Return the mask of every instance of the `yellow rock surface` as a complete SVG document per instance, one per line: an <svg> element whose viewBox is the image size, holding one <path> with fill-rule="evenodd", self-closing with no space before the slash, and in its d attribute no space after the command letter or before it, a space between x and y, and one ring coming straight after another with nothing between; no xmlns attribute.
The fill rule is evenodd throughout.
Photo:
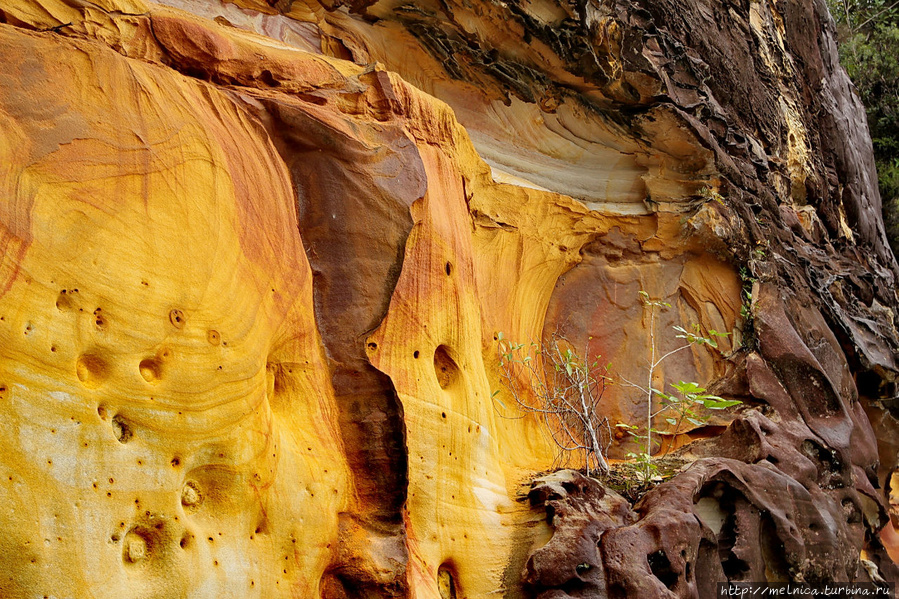
<svg viewBox="0 0 899 599"><path fill-rule="evenodd" d="M501 417L492 396L500 388L496 336L529 341L563 325L631 375L646 354L646 319L635 298L641 288L678 306L662 325L694 323L738 333L741 285L734 269L703 249L679 215L647 214L646 186L677 192L658 153L605 165L621 152L601 156L603 178L617 169L628 177L607 184L610 209L524 184L497 184L450 108L376 65L362 67L165 7L107 1L102 9L60 0L0 4L9 24L0 24L0 211L2 259L0 266L0 495L0 593L5 597L339 597L353 594L319 582L335 572L375 569L385 579L400 569L393 593L423 598L518 596L527 552L545 540L549 530L521 500L522 483L553 464L557 451L534 419ZM344 366L320 337L323 307L313 303L314 276L304 243L286 146L297 142L277 137L273 106L361 149L353 168L369 169L368 156L394 152L377 135L399 130L422 168L425 192L408 209L412 229L402 247L401 269L374 330L354 340L373 366L387 375L402 406L408 484L402 518L408 563L379 565L379 545L340 529L340 517L368 509L355 483L379 477L347 461L355 438L339 429L341 407L332 374ZM704 382L722 373L714 356L697 353L674 369ZM642 407L631 395L610 393L603 406L609 414L632 420ZM318 200L351 207L353 198L334 196ZM391 456L385 469L406 463ZM559 155L574 151L568 138Z"/></svg>
<svg viewBox="0 0 899 599"><path fill-rule="evenodd" d="M94 43L54 39L2 25L0 39L4 59L0 101L2 137L2 298L0 304L2 411L0 594L5 597L238 597L313 596L328 561L339 512L348 500L347 473L332 416L333 406L311 304L311 275L297 233L290 182L270 143L225 94L206 84L157 66L127 59Z"/></svg>

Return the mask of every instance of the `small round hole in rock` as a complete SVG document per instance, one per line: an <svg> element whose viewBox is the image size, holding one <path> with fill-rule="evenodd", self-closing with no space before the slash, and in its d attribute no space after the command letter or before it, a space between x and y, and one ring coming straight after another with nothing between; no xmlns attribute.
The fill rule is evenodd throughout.
<svg viewBox="0 0 899 599"><path fill-rule="evenodd" d="M126 563L134 564L142 561L146 559L150 556L152 545L150 535L142 529L135 529L130 530L125 537L123 548L123 558Z"/></svg>
<svg viewBox="0 0 899 599"><path fill-rule="evenodd" d="M155 358L148 358L141 361L139 365L139 370L143 379L148 382L157 382L162 376L162 364L160 360L154 357Z"/></svg>
<svg viewBox="0 0 899 599"><path fill-rule="evenodd" d="M56 308L62 311L67 310L72 308L72 301L67 294L67 290L63 289L59 294L55 304Z"/></svg>
<svg viewBox="0 0 899 599"><path fill-rule="evenodd" d="M441 599L457 599L458 593L456 586L455 578L449 566L445 564L438 569L437 579L438 591Z"/></svg>
<svg viewBox="0 0 899 599"><path fill-rule="evenodd" d="M664 550L659 550L647 556L647 561L653 574L669 589L673 589L679 578L677 573L673 571L671 564Z"/></svg>
<svg viewBox="0 0 899 599"><path fill-rule="evenodd" d="M197 508L202 502L203 498L196 483L192 481L188 481L182 489L181 500L182 505L189 508Z"/></svg>
<svg viewBox="0 0 899 599"><path fill-rule="evenodd" d="M183 312L179 309L172 309L169 314L169 318L170 322L175 328L180 329L184 328L185 322L185 316Z"/></svg>
<svg viewBox="0 0 899 599"><path fill-rule="evenodd" d="M76 375L80 382L86 387L91 388L99 386L107 377L109 369L104 359L97 355L93 354L84 354L77 359L76 366Z"/></svg>
<svg viewBox="0 0 899 599"><path fill-rule="evenodd" d="M435 351L434 358L434 364L435 372L438 382L442 389L447 389L454 385L460 378L460 370L458 366L451 356L448 347L444 345L440 345Z"/></svg>
<svg viewBox="0 0 899 599"><path fill-rule="evenodd" d="M133 433L127 421L120 415L116 415L112 420L112 427L115 437L120 443L124 444L130 441L133 435Z"/></svg>

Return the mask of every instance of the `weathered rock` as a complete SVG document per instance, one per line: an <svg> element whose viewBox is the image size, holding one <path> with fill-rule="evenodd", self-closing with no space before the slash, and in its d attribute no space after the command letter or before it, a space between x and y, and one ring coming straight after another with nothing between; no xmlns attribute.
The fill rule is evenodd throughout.
<svg viewBox="0 0 899 599"><path fill-rule="evenodd" d="M525 582L540 589L539 598L563 596L567 593L577 596L607 596L609 592L606 582L607 575L604 557L597 548L602 546L604 534L632 523L637 519L626 499L605 487L596 480L570 470L563 470L553 474L536 479L528 496L532 505L546 509L549 524L555 529L552 539L529 557L523 578ZM553 590L541 590L548 587Z"/></svg>
<svg viewBox="0 0 899 599"><path fill-rule="evenodd" d="M347 505L351 482L334 414L336 410L313 312L312 276L298 235L290 175L260 127L222 90L156 65L128 59L101 44L0 25L4 62L0 101L3 124L3 294L0 304L2 347L2 534L0 593L4 596L237 596L314 595L338 534L338 513Z"/></svg>
<svg viewBox="0 0 899 599"><path fill-rule="evenodd" d="M895 422L897 266L885 243L865 117L838 62L824 2L722 4L700 0L616 0L584 3L193 0L0 0L0 411L0 539L0 595L7 597L484 597L709 596L718 580L866 581L899 576L878 538L899 547L889 516L899 451ZM497 358L497 334L526 342L556 332L612 362L615 376L638 379L648 353L676 348L669 326L695 324L731 334L719 349L677 352L654 381L694 380L744 405L668 442L694 464L631 506L594 480L570 472L541 477L524 504L520 485L556 463L558 455L540 421L509 412ZM608 418L640 425L646 398L614 385L601 401ZM673 305L659 313L655 343L639 290ZM619 458L630 448L622 438L608 450Z"/></svg>

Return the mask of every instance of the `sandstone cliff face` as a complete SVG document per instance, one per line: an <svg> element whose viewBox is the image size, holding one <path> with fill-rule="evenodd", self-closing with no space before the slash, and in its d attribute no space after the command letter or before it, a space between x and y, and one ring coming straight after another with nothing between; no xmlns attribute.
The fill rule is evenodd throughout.
<svg viewBox="0 0 899 599"><path fill-rule="evenodd" d="M877 534L891 544L889 498L899 447L895 419L897 266L885 243L865 118L839 65L824 2L454 2L144 1L0 0L0 245L0 449L0 595L7 597L696 597L723 580L866 581L899 577ZM673 441L691 466L632 505L595 481L569 472L531 481L556 463L556 451L539 422L503 413L497 335L525 341L558 331L612 363L617 377L635 378L651 348L640 290L673 304L661 317L660 328L693 323L731 333L719 351L680 352L658 380L696 380L744 405ZM603 411L613 421L639 423L646 401L618 385L603 396ZM620 438L608 450L620 459L629 446ZM663 336L658 349L675 348L674 336Z"/></svg>

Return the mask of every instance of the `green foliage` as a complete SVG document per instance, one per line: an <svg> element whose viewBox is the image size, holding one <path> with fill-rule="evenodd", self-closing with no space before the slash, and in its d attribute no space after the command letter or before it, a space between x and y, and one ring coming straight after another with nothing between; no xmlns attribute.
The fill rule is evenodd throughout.
<svg viewBox="0 0 899 599"><path fill-rule="evenodd" d="M670 308L672 304L658 300L653 300L647 292L640 290L638 293L641 303L645 306L653 308Z"/></svg>
<svg viewBox="0 0 899 599"><path fill-rule="evenodd" d="M557 334L539 344L532 342L528 344L511 342L500 332L497 336L502 381L509 397L515 401L515 410L519 415L531 414L539 419L560 451L560 462L571 452L583 452L587 475L593 469L607 475L609 468L604 454L611 439L611 431L607 419L598 412L598 404L610 379L607 375L607 367L600 365L597 356L592 360L583 359L571 346L567 339ZM509 417L508 407L497 397L500 391L493 393L494 399L504 410L501 416Z"/></svg>
<svg viewBox="0 0 899 599"><path fill-rule="evenodd" d="M884 221L888 238L895 255L899 256L899 157L889 160L878 160L878 174L883 204Z"/></svg>
<svg viewBox="0 0 899 599"><path fill-rule="evenodd" d="M755 247L752 252L752 256L755 260L762 261L766 258L767 254L767 245L765 242L759 241Z"/></svg>
<svg viewBox="0 0 899 599"><path fill-rule="evenodd" d="M642 484L648 484L657 478L659 473L658 464L652 458L653 450L660 445L658 438L664 432L653 428L648 431L637 426L624 423L617 423L616 427L629 435L637 447L637 451L626 452L626 456L634 467L634 473ZM656 434L655 440L648 432Z"/></svg>
<svg viewBox="0 0 899 599"><path fill-rule="evenodd" d="M724 205L724 197L716 190L708 186L704 186L700 191L701 195L705 200L710 201L714 201L719 204Z"/></svg>
<svg viewBox="0 0 899 599"><path fill-rule="evenodd" d="M500 332L497 337L503 384L519 415L533 414L542 422L563 456L570 452L582 452L589 476L591 468L606 476L615 476L604 458L612 437L608 420L599 414L599 403L607 385L614 383L609 373L611 365L600 365L597 357L591 360L580 356L572 347L569 340L557 334L541 343L517 343L510 341ZM667 434L675 437L685 431L689 425L702 426L708 422L710 411L722 410L741 404L736 400L728 400L709 393L697 383L680 381L669 385L670 394L653 387L654 374L663 362L675 354L694 346L704 346L717 350L719 339L730 334L711 330L703 333L699 325L673 327L676 338L685 341L681 346L660 355L656 338L656 312L672 307L669 303L653 298L644 291L639 291L640 300L650 317L650 352L644 385L620 377L619 384L636 389L646 397L647 407L645 426L625 423L616 423L616 428L630 436L637 449L626 454L629 462L616 469L618 476L624 473L623 482L629 492L646 488L656 480L671 473L670 469L663 471L660 462L666 456L654 457L653 453L660 445L660 437ZM671 428L655 429L655 421L660 416ZM498 390L493 393L494 401L508 413L508 407L499 398ZM586 346L582 355L588 356Z"/></svg>
<svg viewBox="0 0 899 599"><path fill-rule="evenodd" d="M639 450L626 455L635 465L643 484L648 484L659 476L659 467L652 455L656 447L660 446L659 437L667 432L654 428L654 420L660 416L675 429L667 431L674 437L681 433L686 423L702 427L709 419L707 410L722 410L743 403L737 400L727 400L715 395L709 394L695 382L683 382L668 385L673 389L672 394L653 388L654 373L663 362L675 354L692 346L705 346L718 349L717 338L729 336L711 329L704 336L698 323L691 325L689 329L679 326L673 327L676 339L682 339L686 342L679 347L659 356L656 339L656 311L671 307L669 303L653 299L642 289L639 293L640 299L650 316L650 355L645 386L624 379L626 384L639 390L646 395L647 407L646 423L644 427L626 423L617 423L616 427L630 436ZM655 397L659 397L659 409L654 411Z"/></svg>
<svg viewBox="0 0 899 599"><path fill-rule="evenodd" d="M899 3L895 0L827 0L830 10L837 23L840 45L840 58L854 84L866 109L868 123L872 138L887 231L894 253L899 253Z"/></svg>
<svg viewBox="0 0 899 599"><path fill-rule="evenodd" d="M716 349L718 348L718 344L714 337L727 337L731 333L720 333L713 329L708 330L709 337L700 336L700 329L699 325L694 323L691 327L691 331L687 331L683 327L675 326L673 328L677 333L676 338L686 340L688 344L707 345Z"/></svg>
<svg viewBox="0 0 899 599"><path fill-rule="evenodd" d="M685 421L696 426L704 426L708 421L708 416L699 411L700 406L708 410L721 410L741 404L740 400L727 400L715 395L707 394L705 388L700 387L694 382L681 382L669 385L677 392L673 394L666 394L659 391L655 392L660 396L663 408L661 412L667 423L674 427L673 436L679 434Z"/></svg>

